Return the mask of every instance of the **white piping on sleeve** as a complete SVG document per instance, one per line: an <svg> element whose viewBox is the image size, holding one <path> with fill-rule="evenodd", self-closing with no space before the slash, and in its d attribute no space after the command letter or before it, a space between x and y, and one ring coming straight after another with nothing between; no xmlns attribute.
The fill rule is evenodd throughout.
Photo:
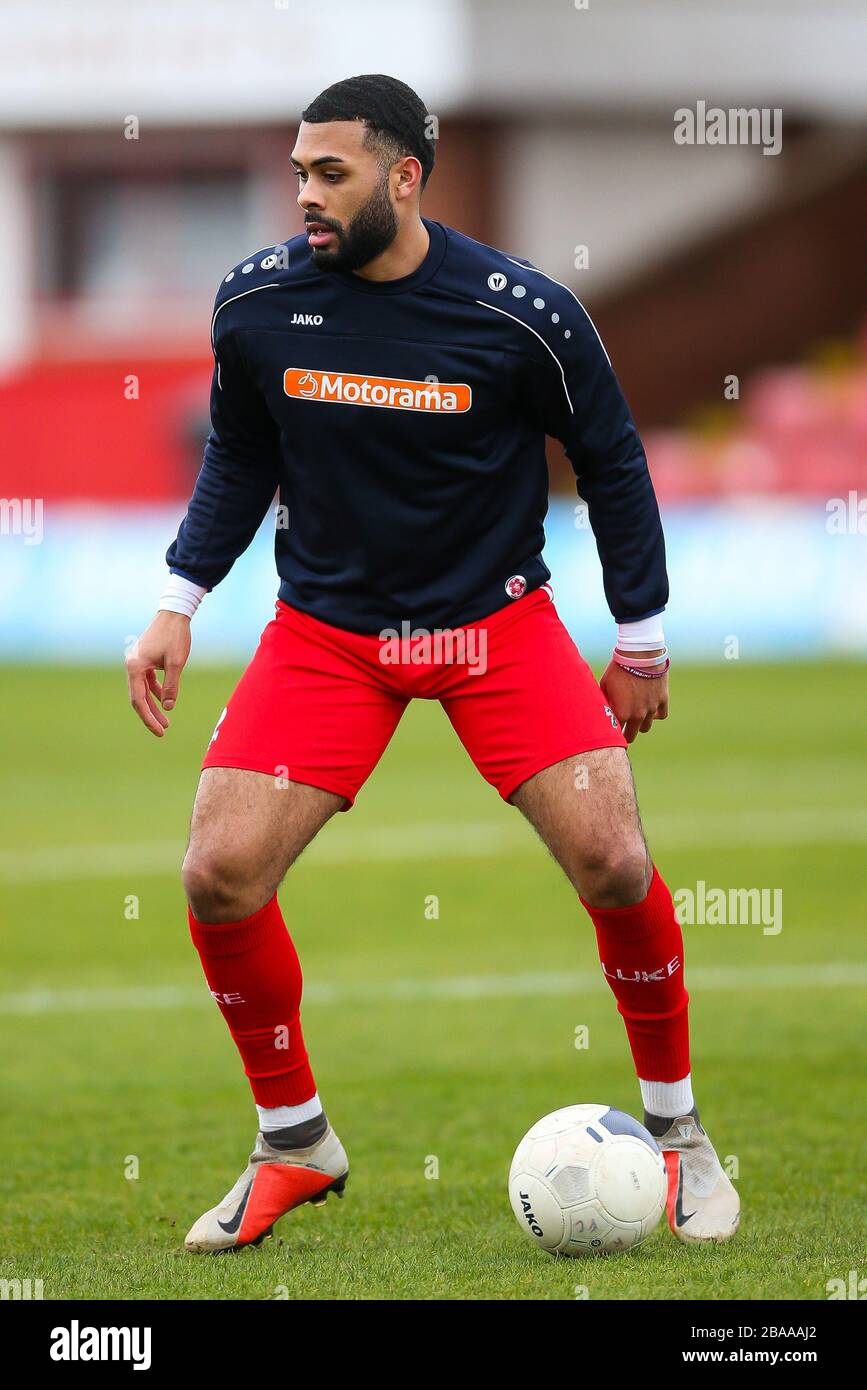
<svg viewBox="0 0 867 1390"><path fill-rule="evenodd" d="M214 346L214 328L218 314L225 307L236 300L261 290L269 288L279 288L278 282L271 282L266 284L252 287L223 301L216 309L213 316L211 326L211 341L212 351L215 351Z"/></svg>
<svg viewBox="0 0 867 1390"><path fill-rule="evenodd" d="M562 364L544 338L534 329L517 317L498 307L477 299L476 303L508 317L534 335L543 345L554 359L560 371L564 391L571 414L574 415L574 411L566 382L565 372Z"/></svg>
<svg viewBox="0 0 867 1390"><path fill-rule="evenodd" d="M610 358L596 326L585 307L569 287L559 282L536 267L525 265L511 257L506 256L507 260L525 270L529 270L541 275L546 279L564 289L574 299L592 327L595 334L610 366L612 366Z"/></svg>

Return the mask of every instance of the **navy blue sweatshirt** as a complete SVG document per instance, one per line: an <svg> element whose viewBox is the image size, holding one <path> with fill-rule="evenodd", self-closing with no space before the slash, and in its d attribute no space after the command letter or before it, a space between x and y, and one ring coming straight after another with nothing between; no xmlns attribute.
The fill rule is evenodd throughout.
<svg viewBox="0 0 867 1390"><path fill-rule="evenodd" d="M541 557L548 497L545 434L561 439L572 463L601 558L606 598L617 621L634 621L662 611L668 598L663 535L642 444L607 355L589 316L571 292L531 265L428 219L429 252L413 274L381 283L314 267L304 234L258 253L226 275L217 294L212 330L215 365L211 394L212 429L187 514L166 557L172 571L211 589L249 544L278 490L275 554L282 600L332 625L371 634L406 620L426 629L453 627L480 619L551 577Z"/></svg>

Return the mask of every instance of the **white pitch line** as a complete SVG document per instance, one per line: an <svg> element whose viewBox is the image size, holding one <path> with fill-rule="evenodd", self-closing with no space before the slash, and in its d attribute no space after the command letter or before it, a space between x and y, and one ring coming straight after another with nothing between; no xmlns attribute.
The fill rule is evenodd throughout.
<svg viewBox="0 0 867 1390"><path fill-rule="evenodd" d="M304 1006L449 1001L477 1002L486 999L557 997L604 990L604 983L599 972L540 972L509 975L461 976L352 984L310 982L304 988ZM210 997L204 987L196 988L178 985L146 987L85 987L65 989L32 989L0 996L0 1016L29 1016L62 1013L152 1011L210 1006ZM747 967L693 967L687 974L688 987L697 991L748 991L867 986L867 962L827 963Z"/></svg>
<svg viewBox="0 0 867 1390"><path fill-rule="evenodd" d="M494 857L540 852L537 838L516 812L511 820L466 823L441 821L397 826L353 829L341 826L333 836L327 831L300 857L297 869L346 864L399 862L412 859ZM648 816L646 830L653 851L702 847L728 850L827 844L861 845L867 842L867 810L839 808L822 812L805 807L786 810L720 813L709 815L680 813ZM180 841L161 840L127 843L88 844L0 851L0 884L23 884L179 873L184 848Z"/></svg>
<svg viewBox="0 0 867 1390"><path fill-rule="evenodd" d="M331 838L327 832L300 857L295 868L370 862L384 862L428 858L432 854L455 857L494 856L537 846L532 831L522 822L511 826L506 822L449 823L445 822L341 831ZM129 874L179 874L185 848L179 841L157 841L140 843L87 845L0 852L0 883L22 883L125 876Z"/></svg>

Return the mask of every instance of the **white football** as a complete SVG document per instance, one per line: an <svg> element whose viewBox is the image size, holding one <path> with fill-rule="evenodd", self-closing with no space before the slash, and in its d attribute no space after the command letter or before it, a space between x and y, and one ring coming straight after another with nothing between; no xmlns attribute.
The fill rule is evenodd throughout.
<svg viewBox="0 0 867 1390"><path fill-rule="evenodd" d="M667 1179L664 1159L655 1139L638 1121L624 1112L604 1105L580 1104L553 1111L534 1124L517 1147L509 1174L509 1196L514 1214L523 1231L543 1250L567 1256L605 1255L637 1247L656 1227L666 1204Z"/></svg>

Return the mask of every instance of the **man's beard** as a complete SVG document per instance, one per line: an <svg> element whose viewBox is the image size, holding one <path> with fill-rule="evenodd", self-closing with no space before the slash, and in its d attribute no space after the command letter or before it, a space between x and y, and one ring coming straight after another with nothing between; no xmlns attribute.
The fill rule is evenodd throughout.
<svg viewBox="0 0 867 1390"><path fill-rule="evenodd" d="M398 233L398 221L389 197L387 179L383 179L353 218L346 230L338 224L326 220L322 223L335 233L338 243L337 249L311 248L311 258L314 264L319 270L351 272L359 269L384 252L392 243ZM310 221L322 220L311 216Z"/></svg>

